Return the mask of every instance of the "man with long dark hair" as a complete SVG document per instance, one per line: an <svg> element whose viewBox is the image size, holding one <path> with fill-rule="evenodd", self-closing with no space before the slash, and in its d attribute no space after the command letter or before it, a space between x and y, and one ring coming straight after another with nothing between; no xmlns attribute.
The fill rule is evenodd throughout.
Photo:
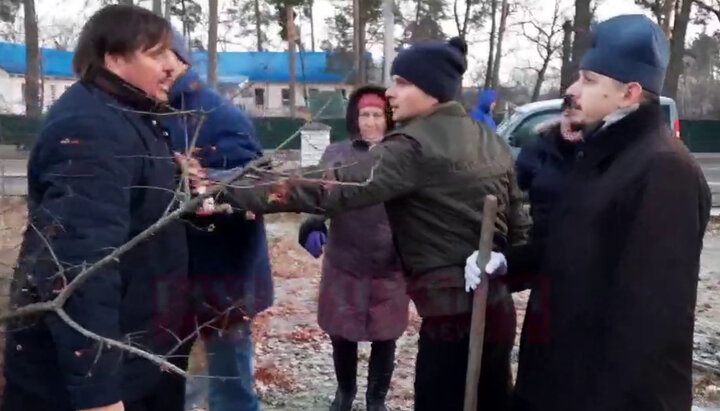
<svg viewBox="0 0 720 411"><path fill-rule="evenodd" d="M80 80L70 87L50 110L28 164L28 224L13 281L11 299L13 308L51 299L82 270L116 250L163 216L173 203L177 174L168 138L153 117L165 105L173 77L172 33L167 21L142 8L131 6L108 6L91 17L82 30L72 64ZM4 411L136 410L181 411L184 404L184 379L161 369L150 362L83 335L57 315L50 313L9 323L5 356L7 384L3 395ZM63 309L73 322L91 333L164 355L177 343L180 316L184 298L172 295L171 290L181 289L187 275L187 250L184 225L176 221L99 270L71 294Z"/></svg>

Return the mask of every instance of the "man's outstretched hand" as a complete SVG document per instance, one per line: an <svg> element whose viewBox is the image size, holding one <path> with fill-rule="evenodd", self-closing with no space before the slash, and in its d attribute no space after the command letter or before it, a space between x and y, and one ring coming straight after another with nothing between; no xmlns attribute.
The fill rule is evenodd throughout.
<svg viewBox="0 0 720 411"><path fill-rule="evenodd" d="M467 292L474 290L481 284L483 271L477 265L478 251L475 251L467 258L465 268L465 288ZM489 260L485 267L485 271L489 276L504 275L507 271L507 262L504 254L500 253L492 252Z"/></svg>

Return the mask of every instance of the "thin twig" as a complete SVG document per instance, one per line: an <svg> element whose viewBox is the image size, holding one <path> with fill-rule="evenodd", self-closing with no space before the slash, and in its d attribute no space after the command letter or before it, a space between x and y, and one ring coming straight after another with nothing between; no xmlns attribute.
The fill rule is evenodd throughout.
<svg viewBox="0 0 720 411"><path fill-rule="evenodd" d="M85 337L95 340L110 347L117 348L138 356L158 365L163 369L166 369L184 377L188 375L186 372L173 364L156 355L130 345L122 343L113 339L104 337L88 330L83 327L70 318L62 308L54 310L57 314L66 324Z"/></svg>
<svg viewBox="0 0 720 411"><path fill-rule="evenodd" d="M58 274L64 275L64 268L50 244L48 240L37 228L34 223L29 223L30 226L41 239L47 248L56 265L58 269Z"/></svg>
<svg viewBox="0 0 720 411"><path fill-rule="evenodd" d="M179 339L178 343L165 356L170 356L179 349L185 344L197 336L198 336L201 330L207 327L210 327L211 324L216 321L223 316L229 314L233 310L239 307L239 303L225 309L214 318L196 326L195 331L185 338L181 340Z"/></svg>

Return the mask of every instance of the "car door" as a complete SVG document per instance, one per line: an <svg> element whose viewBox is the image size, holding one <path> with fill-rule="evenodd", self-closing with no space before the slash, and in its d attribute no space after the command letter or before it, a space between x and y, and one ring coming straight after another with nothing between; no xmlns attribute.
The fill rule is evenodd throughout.
<svg viewBox="0 0 720 411"><path fill-rule="evenodd" d="M518 122L513 129L509 133L508 142L510 146L513 158L517 158L522 147L536 142L540 135L537 129L539 125L560 115L560 109L547 110L530 113Z"/></svg>

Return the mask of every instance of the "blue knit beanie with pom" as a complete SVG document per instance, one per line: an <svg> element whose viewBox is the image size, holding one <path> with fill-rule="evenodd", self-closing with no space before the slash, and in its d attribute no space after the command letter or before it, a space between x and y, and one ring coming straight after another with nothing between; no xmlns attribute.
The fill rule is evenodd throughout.
<svg viewBox="0 0 720 411"><path fill-rule="evenodd" d="M393 62L391 72L392 76L399 76L410 82L440 102L446 102L454 99L462 85L462 77L467 67L467 45L462 39L455 37L446 42L436 41L419 42L408 48L400 51Z"/></svg>

